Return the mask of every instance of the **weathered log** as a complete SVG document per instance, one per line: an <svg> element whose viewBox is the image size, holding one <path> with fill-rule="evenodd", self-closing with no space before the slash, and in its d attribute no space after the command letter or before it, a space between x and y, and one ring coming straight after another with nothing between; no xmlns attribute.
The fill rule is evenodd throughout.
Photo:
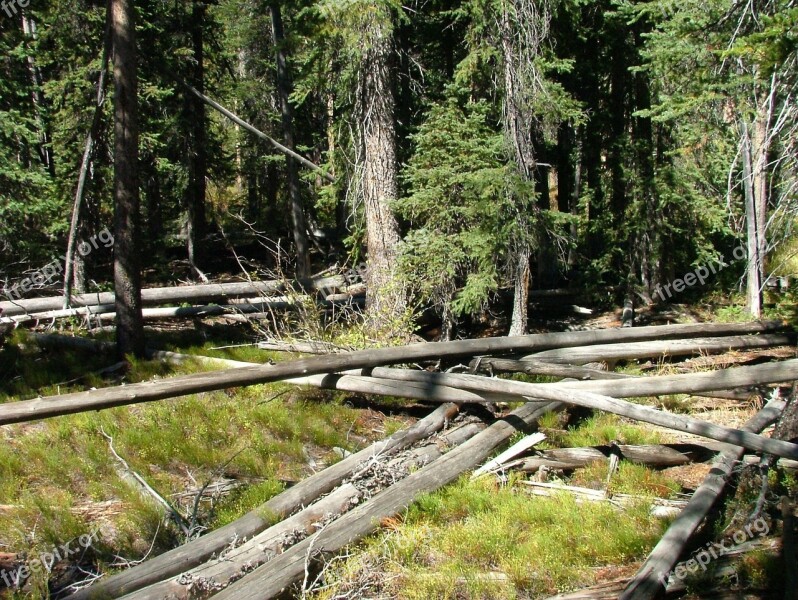
<svg viewBox="0 0 798 600"><path fill-rule="evenodd" d="M562 364L581 364L598 361L630 360L668 356L683 356L725 352L737 349L793 345L797 337L791 333L775 334L698 338L686 340L654 341L624 344L609 344L573 349L555 349L534 354L529 357L536 360Z"/></svg>
<svg viewBox="0 0 798 600"><path fill-rule="evenodd" d="M258 348L264 350L312 354L324 354L337 353L346 351L346 349L328 342L316 341L305 341L299 340L293 341L270 340L258 342Z"/></svg>
<svg viewBox="0 0 798 600"><path fill-rule="evenodd" d="M772 539L765 539L761 538L735 546L727 551L714 562L712 570L708 574L708 583L714 582L716 591L728 588L728 581L736 579L739 575L739 566L735 563L740 557L753 552L759 553L775 559L780 552L780 544ZM549 597L547 600L616 600L629 580L624 578L606 582L578 591ZM739 591L724 593L713 593L710 597L714 600L739 600L743 598L758 598L771 597L766 594L769 590L756 590L748 589L743 593ZM671 577L668 583L666 591L668 598L678 598L683 597L691 579L687 578ZM687 574L695 571L697 567L684 562L678 564L674 571Z"/></svg>
<svg viewBox="0 0 798 600"><path fill-rule="evenodd" d="M317 524L324 521L329 515L343 514L360 499L361 495L357 488L350 484L344 484L313 504L288 518L266 529L238 546L232 546L213 559L173 577L123 596L127 600L161 600L166 597L175 600L196 600L209 597L223 589L240 576L267 562L283 550L289 540L297 535L310 535L318 529Z"/></svg>
<svg viewBox="0 0 798 600"><path fill-rule="evenodd" d="M736 447L725 450L714 464L713 468L693 495L688 505L674 521L636 574L626 586L619 600L639 600L656 598L663 592L667 581L667 574L672 570L690 539L722 493L727 480L735 466L743 456L743 448ZM785 406L783 401L771 401L744 425L745 432L759 432L778 419Z"/></svg>
<svg viewBox="0 0 798 600"><path fill-rule="evenodd" d="M343 275L291 282L279 281L262 281L240 282L142 289L142 304L150 306L154 305L191 302L196 304L201 303L222 302L230 298L259 296L271 294L285 290L288 285L300 289L318 290L334 288L346 285L346 281ZM64 296L49 297L0 302L0 308L6 316L62 310ZM102 305L113 305L115 296L112 292L104 292L72 296L72 307L82 307Z"/></svg>
<svg viewBox="0 0 798 600"><path fill-rule="evenodd" d="M798 459L798 444L767 438L756 434L706 422L688 416L669 413L591 392L570 389L590 382L574 382L554 384L531 384L522 382L493 379L477 376L454 374L443 374L378 367L372 370L374 375L381 378L426 383L432 388L436 385L445 385L465 389L506 393L559 402L605 411L632 419L744 447L751 450L767 452L785 458ZM595 382L619 385L625 382ZM774 365L760 365L767 368Z"/></svg>
<svg viewBox="0 0 798 600"><path fill-rule="evenodd" d="M532 375L543 375L555 377L566 377L582 381L589 380L598 380L641 379L631 375L579 366L551 363L532 359L518 360L490 358L478 358L471 361L470 366L472 371L503 372L519 372ZM751 394L742 390L718 390L699 394L708 397L738 400L748 400Z"/></svg>
<svg viewBox="0 0 798 600"><path fill-rule="evenodd" d="M531 384L460 374L451 376L448 386L457 381L457 386L466 389L484 389L485 381L506 382L514 389L521 390L515 384L540 387L554 387L610 395L620 398L680 394L693 394L722 389L730 389L798 380L798 359L786 361L739 367L730 369L707 372L675 375L627 378L618 380L582 381L559 382L548 384ZM436 377L429 378L426 372L376 367L370 371L373 376L384 379L425 382L432 384L442 381ZM468 387L467 381L483 387ZM535 389L529 388L531 396L535 394ZM507 391L506 387L501 390Z"/></svg>
<svg viewBox="0 0 798 600"><path fill-rule="evenodd" d="M314 357L272 365L255 366L218 372L200 373L163 380L133 384L110 389L101 389L54 397L0 404L0 425L7 424L182 396L232 387L273 382L303 376L389 364L406 363L438 358L510 353L526 350L597 344L599 342L667 338L696 334L710 330L729 332L766 330L770 327L781 327L781 324L752 323L723 325L685 325L539 334L520 336L412 344L407 346L371 349L333 355Z"/></svg>
<svg viewBox="0 0 798 600"><path fill-rule="evenodd" d="M339 485L357 469L362 462L378 455L384 455L409 446L419 440L428 437L440 429L458 413L458 407L454 404L444 404L429 415L412 426L345 458L339 462L296 484L235 521L182 546L178 547L123 572L98 581L93 585L70 596L74 600L87 600L91 598L118 597L171 577L205 562L213 555L222 552L232 541L252 537L272 524L274 518L281 518L310 503Z"/></svg>
<svg viewBox="0 0 798 600"><path fill-rule="evenodd" d="M354 370L338 374L324 374L298 378L286 379L284 383L365 394L397 397L433 402L477 403L519 401L519 397L500 394L473 392L444 387L430 391L426 385L401 383L391 380L382 380L362 375L362 370ZM51 334L31 333L32 338L43 347L66 347L95 352L113 353L116 347L113 343L85 338ZM258 366L261 364L213 357L147 349L146 356L150 359L162 360L170 364L182 365L192 361L211 365L235 368Z"/></svg>
<svg viewBox="0 0 798 600"><path fill-rule="evenodd" d="M504 443L516 432L530 425L547 412L562 407L559 403L536 403L523 406L504 419L498 421L473 438L354 509L313 536L296 545L246 576L216 596L220 600L266 600L278 596L289 586L301 579L305 572L307 560L314 558L316 553L327 555L337 552L347 545L357 541L377 529L381 521L402 511L421 494L433 491L455 480L459 475L480 463L498 446Z"/></svg>
<svg viewBox="0 0 798 600"><path fill-rule="evenodd" d="M528 472L535 472L542 467L565 470L573 470L598 461L607 461L613 453L626 460L652 467L665 468L683 465L695 462L706 462L728 446L717 443L679 443L677 444L600 446L576 448L565 448L540 451L539 455L523 458L507 463L503 468Z"/></svg>

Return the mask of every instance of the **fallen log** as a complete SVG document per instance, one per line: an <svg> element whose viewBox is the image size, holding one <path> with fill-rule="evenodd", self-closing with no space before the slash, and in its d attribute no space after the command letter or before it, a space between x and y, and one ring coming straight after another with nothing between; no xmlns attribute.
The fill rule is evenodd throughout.
<svg viewBox="0 0 798 600"><path fill-rule="evenodd" d="M777 541L770 539L758 539L735 546L726 551L718 558L704 583L709 584L714 583L716 590L728 589L728 581L736 580L740 573L736 560L751 552L762 553L771 558L777 558L781 549ZM546 600L617 600L620 594L629 581L626 577L606 582L575 592L551 596ZM694 582L685 575L697 572L699 566L681 561L674 569L674 573L678 571L686 576L670 578L665 591L667 599L684 597L684 592L688 590L688 583ZM726 595L713 594L709 596L715 600L739 600L743 598L770 598L767 594L770 590L762 589L746 589L744 593L739 591L731 592Z"/></svg>
<svg viewBox="0 0 798 600"><path fill-rule="evenodd" d="M225 588L242 575L267 562L282 551L295 537L313 534L329 516L344 513L361 499L362 495L356 487L348 483L334 490L327 496L288 518L272 526L237 546L232 545L210 561L186 570L177 577L173 577L123 596L128 600L161 600L166 597L172 600L196 600L209 597Z"/></svg>
<svg viewBox="0 0 798 600"><path fill-rule="evenodd" d="M431 359L517 352L527 350L596 344L600 342L666 338L693 334L702 336L708 330L728 332L733 331L761 331L781 324L751 323L747 324L697 325L685 325L539 334L520 336L412 344L407 346L363 350L354 352L308 358L272 365L245 367L218 372L200 373L156 381L133 384L110 389L101 389L52 397L0 404L0 425L8 424L158 400L240 386L273 382L298 377L387 364L408 363Z"/></svg>
<svg viewBox="0 0 798 600"><path fill-rule="evenodd" d="M317 341L307 341L299 340L293 341L270 340L258 342L258 348L262 350L311 354L322 354L339 353L348 350L329 342Z"/></svg>
<svg viewBox="0 0 798 600"><path fill-rule="evenodd" d="M786 361L739 367L730 369L699 373L659 376L626 378L618 380L582 381L561 382L546 384L532 384L468 375L446 375L451 386L457 380L456 386L466 389L483 389L486 381L504 382L516 390L522 390L517 384L534 387L529 389L530 395L534 395L540 387L552 387L610 395L619 398L701 393L721 389L730 389L798 380L798 359ZM375 367L369 372L376 378L423 382L430 384L443 381L434 373L379 367ZM498 383L492 386L496 392L503 385ZM482 387L469 386L468 382Z"/></svg>
<svg viewBox="0 0 798 600"><path fill-rule="evenodd" d="M623 379L641 381L641 378L631 375L579 366L551 363L532 359L518 360L490 358L478 358L471 361L470 365L472 372L518 372L533 375L543 375L555 377L573 378L580 381L593 380L618 380ZM738 400L749 400L751 393L740 390L718 390L714 391L706 391L700 394L709 397Z"/></svg>
<svg viewBox="0 0 798 600"><path fill-rule="evenodd" d="M377 477L384 471L409 473L411 469L431 463L443 454L442 447L458 446L486 427L483 423L471 423L448 431L433 443L401 453L381 468L384 459L378 454L358 466L357 473L344 484L310 507L285 520L270 527L239 546L226 551L222 555L178 576L155 584L124 596L124 600L196 600L209 597L227 587L243 575L266 563L294 544L346 512L364 498L375 491L375 487L385 487L380 480L371 486L372 467L376 467Z"/></svg>
<svg viewBox="0 0 798 600"><path fill-rule="evenodd" d="M623 600L639 600L655 598L663 592L667 581L667 574L671 572L690 539L703 521L723 491L727 480L735 466L743 456L743 448L736 447L725 450L714 464L713 468L693 495L688 505L674 521L636 574L625 587L618 599ZM745 432L759 432L778 419L785 406L783 401L771 401L744 425Z"/></svg>
<svg viewBox="0 0 798 600"><path fill-rule="evenodd" d="M587 382L574 382L555 384L532 384L514 381L493 379L477 376L454 374L443 374L378 367L372 370L374 375L381 378L426 383L432 388L437 384L466 389L514 394L560 402L605 411L632 419L704 437L757 451L767 452L784 458L798 459L798 444L767 438L756 434L706 422L688 416L669 413L591 392L570 389ZM624 382L609 382L617 386ZM762 365L759 367L769 367L774 365Z"/></svg>
<svg viewBox="0 0 798 600"><path fill-rule="evenodd" d="M142 563L128 570L98 581L93 585L70 596L72 600L87 600L100 597L116 598L181 573L205 562L214 554L218 555L233 541L251 537L273 524L275 518L282 518L307 505L339 485L357 469L362 462L375 456L397 451L431 435L442 428L459 410L456 404L444 404L429 415L412 426L345 458L339 462L300 482L233 522L209 533L195 540Z"/></svg>
<svg viewBox="0 0 798 600"><path fill-rule="evenodd" d="M686 340L652 341L624 344L607 344L575 349L567 348L544 351L530 356L534 360L563 364L582 364L599 361L633 360L647 358L657 358L667 356L686 356L725 352L732 350L794 345L797 337L791 333L773 334L699 338Z"/></svg>
<svg viewBox="0 0 798 600"><path fill-rule="evenodd" d="M453 481L462 473L474 467L481 462L498 446L506 442L514 433L531 425L541 416L547 412L561 408L559 403L535 403L523 406L448 453L357 507L313 536L306 539L241 579L216 596L220 600L267 600L278 596L287 588L301 579L306 571L306 565L319 555L326 556L339 551L347 545L357 541L376 530L383 519L393 516L403 510L421 494L433 491Z"/></svg>
<svg viewBox="0 0 798 600"><path fill-rule="evenodd" d="M505 470L515 470L534 473L542 467L563 470L572 470L583 467L595 462L606 462L613 453L630 462L658 468L666 468L698 462L705 462L727 447L723 444L709 443L700 444L692 443L674 443L676 444L603 446L574 448L564 448L541 451L535 456L521 458L503 465Z"/></svg>
<svg viewBox="0 0 798 600"><path fill-rule="evenodd" d="M348 284L343 275L290 282L282 281L254 281L153 288L142 289L142 304L146 306L191 302L196 304L201 303L222 302L233 297L258 297L283 291L290 286L299 289L317 290L341 287ZM9 316L62 310L64 303L63 296L24 299L0 302L0 308L5 316ZM114 305L115 297L112 291L77 295L72 297L72 308L104 305Z"/></svg>

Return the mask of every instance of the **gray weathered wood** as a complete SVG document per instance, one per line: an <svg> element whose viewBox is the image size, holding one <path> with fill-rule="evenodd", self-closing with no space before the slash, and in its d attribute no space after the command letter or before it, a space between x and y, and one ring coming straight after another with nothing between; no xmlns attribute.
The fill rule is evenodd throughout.
<svg viewBox="0 0 798 600"><path fill-rule="evenodd" d="M554 363L578 365L596 361L606 361L629 360L675 356L684 356L726 352L730 350L790 345L795 344L796 338L794 334L787 333L783 334L774 334L697 338L681 340L653 341L623 344L607 344L575 349L557 349L540 352L527 358Z"/></svg>
<svg viewBox="0 0 798 600"><path fill-rule="evenodd" d="M553 469L572 470L599 461L607 461L609 456L616 452L622 459L652 467L665 468L708 460L727 447L725 444L715 443L678 443L674 444L601 446L574 448L564 448L541 451L538 455L522 458L504 465L505 469L535 472L543 466Z"/></svg>
<svg viewBox="0 0 798 600"><path fill-rule="evenodd" d="M531 384L522 382L494 379L477 376L454 374L444 374L379 367L373 370L374 375L381 378L426 383L432 388L436 385L444 385L465 389L524 395L531 398L560 402L605 411L632 419L744 447L751 450L767 452L785 458L798 459L798 445L780 440L771 439L752 433L710 423L684 415L673 414L599 394L570 388L577 385L607 383L617 386L625 382L574 382L555 384ZM798 376L793 370L792 378ZM764 367L774 365L758 365Z"/></svg>
<svg viewBox="0 0 798 600"><path fill-rule="evenodd" d="M361 539L378 528L381 520L394 515L403 510L421 494L433 491L453 481L462 473L482 462L495 448L504 443L516 432L535 422L543 414L561 407L559 403L531 403L518 409L506 418L498 421L476 436L348 513L318 533L298 544L241 579L216 596L220 600L267 600L281 594L286 588L300 580L304 574L308 554L312 557L317 553L328 555L339 551L345 546Z"/></svg>
<svg viewBox="0 0 798 600"><path fill-rule="evenodd" d="M234 387L279 381L291 378L389 364L408 363L431 359L505 353L587 345L612 341L629 341L645 339L663 339L693 335L703 335L709 330L728 332L759 331L781 326L780 324L751 323L722 325L685 325L539 334L520 336L412 344L407 346L372 349L334 355L307 358L278 364L247 367L218 372L198 373L169 379L31 400L0 404L0 425L164 399Z"/></svg>
<svg viewBox="0 0 798 600"><path fill-rule="evenodd" d="M721 494L734 467L743 456L743 450L739 448L729 448L720 455L713 468L693 495L688 505L674 521L634 577L626 586L619 598L623 600L642 600L655 598L663 592L667 583L667 575L674 567L688 542ZM782 401L771 401L744 425L745 432L758 432L777 420L785 405Z"/></svg>
<svg viewBox="0 0 798 600"><path fill-rule="evenodd" d="M262 531L272 524L275 518L281 518L312 502L320 496L332 490L342 482L364 461L376 455L385 455L406 447L440 430L459 411L456 404L444 404L429 415L412 426L345 458L339 462L296 484L240 518L191 542L144 562L126 571L98 581L93 585L70 596L71 600L87 600L93 598L118 597L171 577L205 562L214 554L218 554L233 541L251 537Z"/></svg>
<svg viewBox="0 0 798 600"><path fill-rule="evenodd" d="M285 290L287 286L286 281L253 281L249 282L239 282L142 289L142 303L149 306L163 304L190 302L196 304L200 303L221 302L233 297L248 297L272 294ZM63 296L49 297L0 302L0 308L3 312L3 316L10 316L61 310L64 302ZM343 275L290 282L290 286L299 289L327 289L340 287L347 284ZM103 292L72 296L72 308L102 305L114 305L115 297L112 292Z"/></svg>

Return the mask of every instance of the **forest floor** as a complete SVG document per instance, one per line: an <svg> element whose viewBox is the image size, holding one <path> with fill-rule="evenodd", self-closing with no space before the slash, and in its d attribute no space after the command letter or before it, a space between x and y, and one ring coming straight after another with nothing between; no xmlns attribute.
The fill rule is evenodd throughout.
<svg viewBox="0 0 798 600"><path fill-rule="evenodd" d="M22 555L35 556L96 531L96 541L70 560L58 562L49 578L42 572L31 574L17 592L0 586L0 598L55 598L71 584L100 569L123 568L186 541L183 531L163 519L163 512L121 476L123 459L199 531L215 528L236 519L291 484L417 420L431 409L415 402L267 384L4 427L0 429L0 563ZM609 483L610 492L642 495L641 501L620 509L609 503L590 504L590 511L570 496L532 497L516 476L467 478L422 498L401 516L384 524L382 531L330 563L318 588L302 592L306 598L539 598L632 574L668 525L650 514L653 498L682 499L700 483L710 466L703 463L658 471L623 461ZM0 352L0 403L167 377L216 368L192 362L173 367L158 361L135 361L126 366L106 357L77 350L42 350L22 331L16 331ZM252 331L211 320L150 331L151 345L178 352L260 363L290 360L295 354L267 352L251 345ZM687 440L686 436L606 415L583 418L576 415L547 415L540 424L548 445L562 447L612 443L643 444ZM759 407L759 403L684 397L659 398L660 405L726 425L739 426ZM744 559L736 585L758 589L769 582L776 562L765 553ZM617 326L617 312L532 323L533 330ZM551 480L596 489L607 489L607 467L590 466L566 475L554 473ZM643 316L647 324L706 319L706 315L683 306ZM626 373L668 369L667 365L646 362L621 366ZM712 525L719 535L727 526L734 510ZM696 360L693 369L712 369L723 363L713 359L708 365ZM489 318L480 326L484 334L492 332ZM742 356L738 353L725 356L732 363ZM690 589L701 589L698 579Z"/></svg>

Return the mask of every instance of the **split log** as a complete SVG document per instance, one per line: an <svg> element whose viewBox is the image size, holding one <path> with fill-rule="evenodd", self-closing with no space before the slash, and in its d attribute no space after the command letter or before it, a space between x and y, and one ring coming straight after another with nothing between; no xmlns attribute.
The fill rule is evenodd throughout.
<svg viewBox="0 0 798 600"><path fill-rule="evenodd" d="M341 287L347 284L343 275L291 282L279 281L255 281L154 288L142 288L142 304L147 306L188 302L201 303L221 302L234 297L248 297L268 295L285 290L288 285L300 289L317 290ZM62 310L64 301L63 296L49 297L0 302L0 308L6 316ZM113 292L103 292L72 296L72 307L82 307L104 305L113 305L115 297Z"/></svg>
<svg viewBox="0 0 798 600"><path fill-rule="evenodd" d="M471 479L476 478L485 473L502 469L513 459L517 456L527 451L544 440L546 436L539 432L535 433L525 437L515 444L497 456L486 463L481 467L473 472Z"/></svg>
<svg viewBox="0 0 798 600"><path fill-rule="evenodd" d="M579 391L569 388L586 383L596 385L591 382L573 382L557 384L535 384L458 374L444 374L377 367L373 371L374 375L381 378L426 383L432 388L436 385L446 385L465 389L506 393L559 402L605 411L632 419L704 437L757 451L767 452L784 458L798 459L798 444L768 438L749 432L714 424L687 416L669 413L591 392ZM619 385L624 382L608 382L614 385ZM792 377L797 375L792 365ZM760 365L760 367L770 367L775 365Z"/></svg>
<svg viewBox="0 0 798 600"><path fill-rule="evenodd" d="M654 599L664 591L663 574L669 573L675 565L690 539L709 512L723 491L727 480L743 455L742 447L728 448L722 453L710 472L696 491L684 511L674 521L634 577L626 586L619 600L633 600ZM744 425L745 432L759 432L778 419L785 406L783 401L771 401Z"/></svg>
<svg viewBox="0 0 798 600"><path fill-rule="evenodd" d="M164 399L240 386L267 383L298 377L388 364L407 363L433 359L549 349L558 347L590 345L600 342L671 338L693 334L702 335L708 330L728 332L733 331L761 331L781 324L750 323L746 324L698 325L685 325L539 334L498 338L488 338L445 342L412 344L407 346L370 349L341 354L307 358L278 364L247 367L218 372L200 373L163 380L133 384L110 389L101 389L53 397L7 403L0 406L0 425Z"/></svg>
<svg viewBox="0 0 798 600"><path fill-rule="evenodd" d="M726 352L731 350L794 345L797 337L791 333L784 334L775 334L698 338L686 340L654 341L624 344L612 344L574 349L555 349L531 355L535 360L563 364L581 364L598 361L633 360L647 358L657 358L665 356L684 356Z"/></svg>
<svg viewBox="0 0 798 600"><path fill-rule="evenodd" d="M347 457L335 464L296 484L235 521L186 544L140 564L126 571L98 581L93 585L70 596L71 600L86 600L99 597L116 598L161 581L204 563L214 555L218 555L233 541L251 537L263 531L273 523L275 518L282 518L307 505L338 486L358 468L360 464L376 455L384 455L397 451L431 435L442 428L459 410L455 404L444 404L429 415L412 426Z"/></svg>
<svg viewBox="0 0 798 600"><path fill-rule="evenodd" d="M474 467L481 462L498 446L506 442L514 433L531 425L545 413L562 407L561 403L535 403L523 406L504 419L498 421L473 438L354 509L313 536L296 545L232 585L217 596L218 600L266 600L278 596L287 588L301 579L305 573L307 561L315 558L317 554L328 556L339 551L347 545L357 541L376 530L382 520L393 516L403 510L421 494L433 491L453 481L462 473Z"/></svg>
<svg viewBox="0 0 798 600"><path fill-rule="evenodd" d="M673 444L645 445L625 445L554 449L542 451L536 456L526 457L507 463L503 468L535 473L541 466L551 469L572 470L586 466L592 463L608 461L613 453L626 460L651 467L666 468L710 460L719 452L727 448L725 444L709 443L700 444L692 443L675 443Z"/></svg>

